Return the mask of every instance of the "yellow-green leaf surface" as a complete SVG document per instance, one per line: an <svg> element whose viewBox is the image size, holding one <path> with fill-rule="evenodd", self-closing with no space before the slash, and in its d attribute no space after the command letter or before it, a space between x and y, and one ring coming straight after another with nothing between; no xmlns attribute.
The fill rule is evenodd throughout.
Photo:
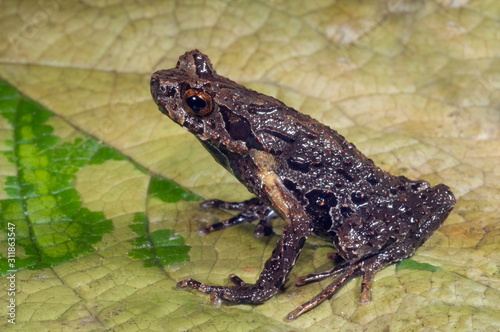
<svg viewBox="0 0 500 332"><path fill-rule="evenodd" d="M500 4L494 0L378 1L64 1L3 1L0 12L0 97L0 251L4 310L0 317L0 329L51 331L67 330L222 331L391 330L496 331L500 329ZM336 129L383 168L395 174L450 185L459 202L445 223L410 260L384 269L375 276L372 303L359 305L360 279L354 279L333 298L291 323L283 320L287 313L319 292L330 280L301 287L288 283L284 291L260 306L234 305L211 306L207 295L174 289L177 281L189 277L215 284L227 284L227 275L233 272L249 282L255 280L278 238L254 239L251 224L200 237L195 231L201 226L230 216L224 213L199 210L199 198L239 200L250 197L246 189L212 159L194 137L160 114L149 93L149 77L155 70L173 67L181 53L196 48L209 55L218 73L278 99ZM332 249L326 243L310 239L289 278L332 267L326 255ZM7 305L15 298L15 325L10 323ZM15 241L15 265L10 267L8 257L13 237ZM15 275L15 294L9 293Z"/></svg>

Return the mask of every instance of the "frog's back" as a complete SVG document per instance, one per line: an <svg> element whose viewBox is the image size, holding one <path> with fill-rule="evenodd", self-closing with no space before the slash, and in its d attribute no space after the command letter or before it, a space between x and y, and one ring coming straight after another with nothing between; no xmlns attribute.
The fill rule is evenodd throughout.
<svg viewBox="0 0 500 332"><path fill-rule="evenodd" d="M308 212L315 219L314 232L324 237L335 238L337 231L346 219L358 218L367 222L376 218L384 218L384 215L395 216L404 224L413 224L416 213L436 215L436 209L447 215L456 202L448 186L442 185L431 188L426 181L414 181L402 176L394 176L376 166L373 161L365 156L351 143L347 142L345 138L332 129L307 116L292 109L286 109L273 122L281 126L273 126L273 131L268 130L266 134L273 135L272 145L276 150L271 150L277 163L276 172L286 188L305 205Z"/></svg>

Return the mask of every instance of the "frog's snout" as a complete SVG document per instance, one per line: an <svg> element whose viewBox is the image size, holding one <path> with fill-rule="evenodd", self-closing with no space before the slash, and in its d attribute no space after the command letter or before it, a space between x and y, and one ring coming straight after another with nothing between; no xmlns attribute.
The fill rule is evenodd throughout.
<svg viewBox="0 0 500 332"><path fill-rule="evenodd" d="M153 99L156 103L158 100L158 91L160 84L159 85L159 80L155 74L157 73L154 73L151 78L150 88Z"/></svg>

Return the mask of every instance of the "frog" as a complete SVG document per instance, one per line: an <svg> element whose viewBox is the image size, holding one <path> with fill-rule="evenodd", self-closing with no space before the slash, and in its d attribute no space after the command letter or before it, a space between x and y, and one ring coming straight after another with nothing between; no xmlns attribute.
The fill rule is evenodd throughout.
<svg viewBox="0 0 500 332"><path fill-rule="evenodd" d="M215 199L203 202L201 207L239 211L233 218L200 228L200 236L245 223L258 221L255 232L256 237L273 235L273 221L280 217L284 220L282 232L270 257L266 262L255 283L247 283L235 274L229 275L230 285L210 285L190 278L177 283L179 289L190 288L210 295L211 302L219 305L223 302L246 304L261 304L282 291L307 239L313 235L331 243L335 250L333 267L325 271L310 274L296 278L295 285L300 286L333 277L331 283L318 294L289 313L285 319L293 320L327 300L351 279L361 277L360 303L371 301L371 286L375 274L386 267L411 256L443 223L457 202L448 185L440 184L432 187L428 182L390 174L380 168L335 130L269 96L247 88L217 73L207 55L195 49L180 56L175 68L156 71L152 76L150 85L152 96L160 111L197 138L214 159L256 196L243 202L227 202Z"/></svg>

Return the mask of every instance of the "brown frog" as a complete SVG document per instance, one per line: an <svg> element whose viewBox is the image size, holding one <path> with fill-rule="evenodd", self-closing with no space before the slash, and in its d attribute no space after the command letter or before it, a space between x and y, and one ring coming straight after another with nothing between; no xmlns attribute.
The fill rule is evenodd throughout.
<svg viewBox="0 0 500 332"><path fill-rule="evenodd" d="M196 137L220 164L258 197L241 203L230 203L214 200L204 202L202 206L237 210L242 212L234 218L201 229L199 233L204 234L245 222L259 220L256 231L257 236L272 234L272 221L279 216L285 220L283 233L255 284L248 284L235 275L229 275L232 286L211 286L192 279L183 280L177 284L179 288L189 287L210 295L213 302L226 301L240 303L260 304L276 294L281 289L296 261L308 236L313 234L332 242L343 262L329 270L300 277L294 282L298 286L333 276L339 276L319 294L289 313L287 319L294 319L329 298L352 277L362 276L361 302L368 302L371 297L371 283L375 273L387 266L412 255L444 221L454 206L456 201L448 186L442 184L432 187L425 181L413 181L403 176L394 176L382 170L337 132L306 115L300 113L274 98L258 93L217 74L206 55L194 49L180 57L176 67L154 73L151 80L151 93L160 110Z"/></svg>

